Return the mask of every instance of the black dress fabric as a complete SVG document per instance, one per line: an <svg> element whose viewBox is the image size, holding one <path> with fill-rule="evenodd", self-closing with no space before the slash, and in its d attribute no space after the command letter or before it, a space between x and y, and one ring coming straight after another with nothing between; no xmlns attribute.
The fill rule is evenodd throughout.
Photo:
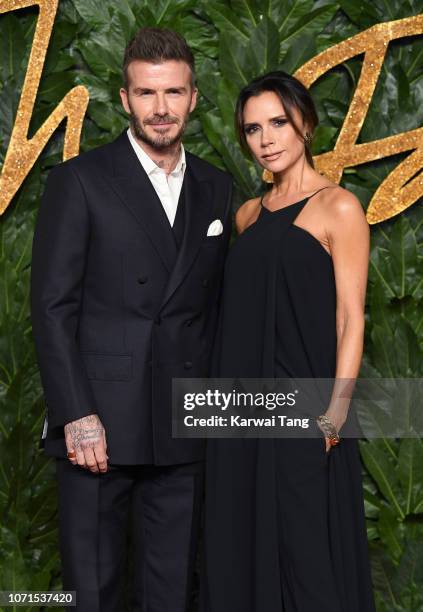
<svg viewBox="0 0 423 612"><path fill-rule="evenodd" d="M357 438L344 438L326 453L324 436L316 437L265 439L211 439L207 440L204 549L200 595L201 612L375 612L366 533L359 448ZM311 197L271 212L262 205L258 219L236 238L226 260L218 331L212 361L212 375L216 377L253 377L334 378L336 367L336 291L332 258L314 236L293 223ZM316 415L325 411L319 406Z"/></svg>

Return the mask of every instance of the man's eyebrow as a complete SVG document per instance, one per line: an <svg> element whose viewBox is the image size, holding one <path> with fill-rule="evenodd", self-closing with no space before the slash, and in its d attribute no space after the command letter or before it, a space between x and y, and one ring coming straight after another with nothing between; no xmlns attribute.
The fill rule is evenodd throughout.
<svg viewBox="0 0 423 612"><path fill-rule="evenodd" d="M137 87L133 89L134 93L153 93L156 91L155 90L145 87ZM165 89L165 92L177 91L180 92L185 92L187 91L186 87L182 86L179 87L177 86L173 87L169 87Z"/></svg>

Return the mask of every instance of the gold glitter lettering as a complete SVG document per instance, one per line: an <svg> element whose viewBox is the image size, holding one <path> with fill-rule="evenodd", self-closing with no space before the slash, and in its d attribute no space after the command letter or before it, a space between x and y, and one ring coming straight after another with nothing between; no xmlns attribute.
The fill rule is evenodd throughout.
<svg viewBox="0 0 423 612"><path fill-rule="evenodd" d="M313 158L317 169L335 182L340 181L344 168L358 165L407 151L414 151L393 170L379 186L374 194L367 210L367 219L370 224L381 222L400 213L416 202L423 193L423 180L420 172L423 160L423 148L419 146L423 133L423 127L368 143L355 144L365 119L385 56L389 41L408 36L423 34L423 14L395 21L378 24L326 50L310 60L294 74L308 87L332 67L360 54L364 54L363 66L357 87L334 149ZM67 117L63 156L64 161L78 154L83 120L89 100L88 90L82 86L75 87L67 94L30 141L27 136L41 75L58 5L58 0L3 0L0 6L0 14L38 4L40 11L19 106L8 149L0 177L0 214L4 212L48 141L62 120Z"/></svg>
<svg viewBox="0 0 423 612"><path fill-rule="evenodd" d="M89 97L87 89L81 85L70 90L32 138L28 140L28 130L40 81L41 75L58 5L58 0L3 0L0 5L0 14L35 5L39 5L39 14L24 83L17 113L2 171L0 177L0 215L4 212L26 177L48 141L63 119L67 117L64 145L63 160L68 159L78 154L83 119L88 105Z"/></svg>
<svg viewBox="0 0 423 612"><path fill-rule="evenodd" d="M360 78L346 117L333 150L313 158L317 169L335 182L339 182L344 168L354 166L410 150L415 150L395 168L378 187L371 200L367 210L367 219L370 224L378 223L399 214L419 199L423 193L423 180L421 172L423 157L422 139L423 127L368 143L355 144L367 112L385 56L389 41L408 36L423 34L423 14L412 17L378 24L328 49L314 57L296 71L295 75L307 88L331 68L357 55L364 53L364 58Z"/></svg>

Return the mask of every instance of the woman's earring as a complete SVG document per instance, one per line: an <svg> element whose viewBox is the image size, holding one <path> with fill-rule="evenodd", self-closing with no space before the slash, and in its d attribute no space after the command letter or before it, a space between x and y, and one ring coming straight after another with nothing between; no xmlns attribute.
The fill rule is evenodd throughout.
<svg viewBox="0 0 423 612"><path fill-rule="evenodd" d="M312 138L308 131L305 135L304 138L305 144L308 146L310 146Z"/></svg>
<svg viewBox="0 0 423 612"><path fill-rule="evenodd" d="M264 169L262 175L262 180L267 183L274 183L274 177L273 172L267 169Z"/></svg>

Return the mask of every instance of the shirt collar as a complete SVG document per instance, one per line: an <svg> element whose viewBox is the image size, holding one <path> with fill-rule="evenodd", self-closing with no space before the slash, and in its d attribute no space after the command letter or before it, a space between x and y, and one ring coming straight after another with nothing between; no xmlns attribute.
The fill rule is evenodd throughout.
<svg viewBox="0 0 423 612"><path fill-rule="evenodd" d="M127 133L130 141L139 160L147 174L149 175L156 171L164 172L149 156L139 144L134 137L132 133L130 128L128 128ZM181 142L181 153L177 163L175 167L170 174L175 176L182 172L183 175L186 167L186 163L185 150L183 145Z"/></svg>

